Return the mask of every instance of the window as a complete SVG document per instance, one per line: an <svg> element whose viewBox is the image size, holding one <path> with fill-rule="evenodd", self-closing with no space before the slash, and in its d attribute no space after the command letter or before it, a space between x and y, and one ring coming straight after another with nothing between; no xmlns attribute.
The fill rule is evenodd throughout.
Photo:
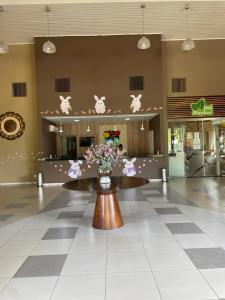
<svg viewBox="0 0 225 300"><path fill-rule="evenodd" d="M12 83L12 93L13 97L26 97L27 95L27 91L26 84L25 82L21 82L19 83Z"/></svg>
<svg viewBox="0 0 225 300"><path fill-rule="evenodd" d="M186 92L186 78L172 78L172 92Z"/></svg>
<svg viewBox="0 0 225 300"><path fill-rule="evenodd" d="M55 80L55 92L70 92L70 78L58 78L56 79Z"/></svg>
<svg viewBox="0 0 225 300"><path fill-rule="evenodd" d="M142 76L130 76L129 78L130 90L144 90L144 77Z"/></svg>

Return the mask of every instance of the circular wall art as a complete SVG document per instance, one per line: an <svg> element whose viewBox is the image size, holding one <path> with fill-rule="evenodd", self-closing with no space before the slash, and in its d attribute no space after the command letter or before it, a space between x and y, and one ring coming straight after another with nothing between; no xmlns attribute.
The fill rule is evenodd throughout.
<svg viewBox="0 0 225 300"><path fill-rule="evenodd" d="M19 114L12 112L7 112L5 113L0 115L0 135L1 137L9 140L13 140L20 137L23 133L25 129L25 123L23 119Z"/></svg>

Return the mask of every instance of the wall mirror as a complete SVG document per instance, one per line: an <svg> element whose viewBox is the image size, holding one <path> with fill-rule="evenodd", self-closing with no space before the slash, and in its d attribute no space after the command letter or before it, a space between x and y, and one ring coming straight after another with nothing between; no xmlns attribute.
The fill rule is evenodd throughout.
<svg viewBox="0 0 225 300"><path fill-rule="evenodd" d="M14 112L7 112L5 113L0 115L0 135L1 137L9 140L13 140L20 137L23 133L25 129L25 123L22 117L18 114Z"/></svg>

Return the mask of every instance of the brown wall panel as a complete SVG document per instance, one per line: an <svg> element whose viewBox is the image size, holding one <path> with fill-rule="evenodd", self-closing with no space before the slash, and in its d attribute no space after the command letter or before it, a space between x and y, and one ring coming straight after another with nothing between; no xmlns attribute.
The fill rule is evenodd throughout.
<svg viewBox="0 0 225 300"><path fill-rule="evenodd" d="M111 109L111 113L131 113L130 105L132 100L128 95L143 93L142 107L143 111L155 111L163 106L162 101L162 77L161 54L161 35L150 35L152 47L145 51L137 49L136 45L139 36L127 35L128 36L68 37L52 37L51 40L56 44L57 52L53 55L49 55L42 52L42 45L46 38L35 38L36 65L37 81L37 92L39 104L39 111L47 115L54 115L61 114L59 97L60 93L55 92L55 78L70 78L71 93L61 93L65 96L72 95L71 104L73 109L71 114L82 114L82 111L88 113L88 108L94 110L95 102L93 97L96 93L99 96L106 96L105 102L107 110ZM129 76L137 76L144 75L144 91L129 91Z"/></svg>
<svg viewBox="0 0 225 300"><path fill-rule="evenodd" d="M220 95L222 96L202 96L180 97L170 97L169 96L167 105L168 115L168 119L190 118L193 118L190 106L191 103L195 103L202 97L206 99L206 104L213 104L214 113L212 117L225 117L225 95Z"/></svg>

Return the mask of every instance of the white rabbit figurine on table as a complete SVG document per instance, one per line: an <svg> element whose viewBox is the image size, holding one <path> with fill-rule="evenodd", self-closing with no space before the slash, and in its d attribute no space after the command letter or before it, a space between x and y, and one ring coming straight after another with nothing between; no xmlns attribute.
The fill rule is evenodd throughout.
<svg viewBox="0 0 225 300"><path fill-rule="evenodd" d="M84 163L80 160L76 161L76 162L72 160L69 160L69 162L71 165L68 171L68 176L72 178L77 178L81 176L82 174L80 167L80 164Z"/></svg>
<svg viewBox="0 0 225 300"><path fill-rule="evenodd" d="M96 113L101 114L105 113L106 109L105 105L103 101L105 101L106 97L104 96L103 95L100 99L97 95L94 95L94 98L96 101L95 107Z"/></svg>
<svg viewBox="0 0 225 300"><path fill-rule="evenodd" d="M122 171L123 174L129 176L134 176L136 174L136 170L134 164L134 163L136 160L136 158L132 158L134 159L131 159L131 161L126 160L128 159L123 159L123 161L125 164L125 165Z"/></svg>
<svg viewBox="0 0 225 300"><path fill-rule="evenodd" d="M59 97L61 101L60 108L62 112L62 113L69 114L69 111L73 110L72 109L72 108L69 101L72 97L71 96L67 96L65 99L64 97L60 95Z"/></svg>
<svg viewBox="0 0 225 300"><path fill-rule="evenodd" d="M134 113L140 110L141 108L141 103L140 99L142 98L142 94L137 95L139 96L131 95L129 96L133 99L130 107L132 109L133 113Z"/></svg>

